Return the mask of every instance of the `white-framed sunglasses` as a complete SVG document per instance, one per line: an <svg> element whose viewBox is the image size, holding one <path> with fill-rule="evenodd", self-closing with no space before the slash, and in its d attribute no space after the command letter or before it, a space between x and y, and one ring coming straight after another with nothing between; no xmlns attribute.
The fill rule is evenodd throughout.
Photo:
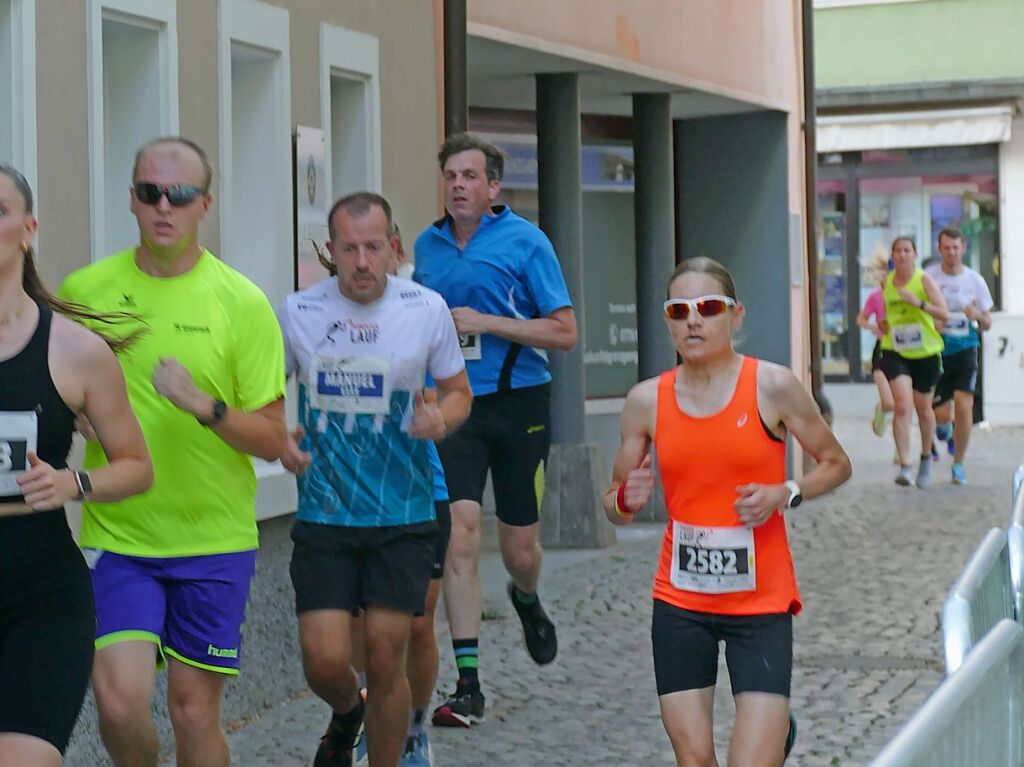
<svg viewBox="0 0 1024 767"><path fill-rule="evenodd" d="M706 318L721 314L730 308L736 306L737 302L728 296L718 295L707 295L692 299L669 299L664 302L664 311L667 318L675 320L686 320L692 311Z"/></svg>

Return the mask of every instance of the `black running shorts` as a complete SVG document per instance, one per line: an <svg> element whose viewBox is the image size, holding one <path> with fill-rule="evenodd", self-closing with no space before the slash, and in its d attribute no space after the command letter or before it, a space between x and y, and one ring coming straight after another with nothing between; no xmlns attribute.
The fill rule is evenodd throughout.
<svg viewBox="0 0 1024 767"><path fill-rule="evenodd" d="M443 577L444 567L451 534L451 516L450 505L448 501L435 501L435 509L437 526L434 547L434 560L432 574L432 579L439 579Z"/></svg>
<svg viewBox="0 0 1024 767"><path fill-rule="evenodd" d="M979 369L978 360L978 348L974 347L942 357L943 372L936 387L933 406L937 407L953 399L954 392L958 391L975 394Z"/></svg>
<svg viewBox="0 0 1024 767"><path fill-rule="evenodd" d="M765 692L789 697L792 665L792 616L787 613L745 616L736 616L694 612L681 609L660 600L654 600L652 636L656 682L659 696L681 691L707 688L715 685L717 680L719 643L725 641L727 662L733 694L748 692Z"/></svg>
<svg viewBox="0 0 1024 767"><path fill-rule="evenodd" d="M434 563L436 525L433 521L411 525L374 528L346 527L295 521L291 534L294 546L290 569L291 577L296 596L297 614L314 610L342 610L354 613L368 607L384 607L418 616L424 613L426 595Z"/></svg>
<svg viewBox="0 0 1024 767"><path fill-rule="evenodd" d="M925 394L930 393L934 390L943 370L942 357L938 354L924 358L912 359L905 358L892 350L883 350L879 367L890 382L903 374L911 378L913 390Z"/></svg>
<svg viewBox="0 0 1024 767"><path fill-rule="evenodd" d="M497 516L503 523L514 526L527 526L537 522L543 495L545 466L550 446L550 384L546 384L475 397L470 417L453 435L438 444L451 501L469 500L481 503L488 470L491 471Z"/></svg>
<svg viewBox="0 0 1024 767"><path fill-rule="evenodd" d="M0 613L0 733L17 733L38 737L64 753L84 699L92 667L96 627L93 593L88 568L68 529L64 509L4 518L0 527Z"/></svg>

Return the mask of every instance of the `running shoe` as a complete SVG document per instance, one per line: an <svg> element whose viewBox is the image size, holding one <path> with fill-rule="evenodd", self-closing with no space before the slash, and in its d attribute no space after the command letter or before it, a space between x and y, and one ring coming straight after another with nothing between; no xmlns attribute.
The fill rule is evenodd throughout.
<svg viewBox="0 0 1024 767"><path fill-rule="evenodd" d="M951 421L943 424L937 424L935 431L936 438L940 441L945 442L951 440L953 433L953 425Z"/></svg>
<svg viewBox="0 0 1024 767"><path fill-rule="evenodd" d="M951 480L953 484L960 485L964 485L968 484L964 468L962 463L954 463L951 470L952 478Z"/></svg>
<svg viewBox="0 0 1024 767"><path fill-rule="evenodd" d="M432 713L432 722L435 726L452 727L466 727L484 722L485 697L479 689L471 689L466 686L457 686L455 693Z"/></svg>
<svg viewBox="0 0 1024 767"><path fill-rule="evenodd" d="M932 462L928 457L922 457L915 481L916 487L920 489L926 488L931 484Z"/></svg>
<svg viewBox="0 0 1024 767"><path fill-rule="evenodd" d="M513 581L508 581L507 592L514 608L522 624L526 646L532 659L539 665L546 665L555 659L558 647L555 627L546 614L538 597L532 605L522 605L515 595L516 590Z"/></svg>
<svg viewBox="0 0 1024 767"><path fill-rule="evenodd" d="M353 751L355 743L355 738L351 732L346 732L336 725L332 719L325 733L322 737L313 762L313 767L353 767ZM356 732L361 728L357 727Z"/></svg>
<svg viewBox="0 0 1024 767"><path fill-rule="evenodd" d="M901 466L900 470L895 479L895 484L902 486L908 486L912 484L913 480L912 468L909 466Z"/></svg>
<svg viewBox="0 0 1024 767"><path fill-rule="evenodd" d="M877 403L875 409L874 416L872 422L872 429L875 435L881 437L885 434L887 420L885 411L882 408L880 403Z"/></svg>
<svg viewBox="0 0 1024 767"><path fill-rule="evenodd" d="M406 747L399 761L399 767L432 767L432 751L426 730L422 730L417 734L408 737Z"/></svg>
<svg viewBox="0 0 1024 767"><path fill-rule="evenodd" d="M955 454L955 440L951 437L946 441L947 451L949 455L954 456Z"/></svg>
<svg viewBox="0 0 1024 767"><path fill-rule="evenodd" d="M784 762L789 755L795 743L797 735L797 723L792 713L789 714L789 728L784 746Z"/></svg>

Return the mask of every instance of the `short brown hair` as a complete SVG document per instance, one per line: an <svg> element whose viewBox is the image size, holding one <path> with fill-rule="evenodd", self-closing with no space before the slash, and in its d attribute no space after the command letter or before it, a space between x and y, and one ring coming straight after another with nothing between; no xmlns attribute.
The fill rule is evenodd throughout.
<svg viewBox="0 0 1024 767"><path fill-rule="evenodd" d="M666 285L666 296L667 298L672 284L679 276L689 273L707 274L717 281L721 286L723 294L738 302L734 281L730 272L719 262L706 256L700 256L684 260L678 264L672 273Z"/></svg>
<svg viewBox="0 0 1024 767"><path fill-rule="evenodd" d="M941 242L942 236L955 240L960 240L961 242L965 242L965 238L963 233L960 229L952 227L942 228L937 237L937 242Z"/></svg>
<svg viewBox="0 0 1024 767"><path fill-rule="evenodd" d="M485 160L485 171L488 181L501 180L503 176L505 157L503 152L496 146L471 133L465 132L450 135L442 145L437 158L442 172L447 161L452 156L466 151L477 150L483 153Z"/></svg>
<svg viewBox="0 0 1024 767"><path fill-rule="evenodd" d="M141 146L136 153L132 170L132 183L136 181L137 168L144 154L149 150L158 146L168 144L176 144L191 150L198 156L203 169L204 177L202 190L204 195L208 193L212 182L213 169L205 150L195 142L187 138L179 136L165 136L152 139Z"/></svg>
<svg viewBox="0 0 1024 767"><path fill-rule="evenodd" d="M391 205L383 196L373 192L362 191L349 194L338 199L333 205L328 215L328 226L329 236L332 242L336 235L333 219L336 213L342 209L354 216L363 216L373 207L378 207L384 212L387 223L386 233L390 239L396 232Z"/></svg>

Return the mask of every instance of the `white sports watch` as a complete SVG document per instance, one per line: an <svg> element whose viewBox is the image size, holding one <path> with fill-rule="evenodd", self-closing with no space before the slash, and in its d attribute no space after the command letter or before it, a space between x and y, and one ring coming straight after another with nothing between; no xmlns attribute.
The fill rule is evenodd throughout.
<svg viewBox="0 0 1024 767"><path fill-rule="evenodd" d="M803 500L801 488L795 480L786 480L784 484L790 493L786 508L788 509L795 508L801 504Z"/></svg>

